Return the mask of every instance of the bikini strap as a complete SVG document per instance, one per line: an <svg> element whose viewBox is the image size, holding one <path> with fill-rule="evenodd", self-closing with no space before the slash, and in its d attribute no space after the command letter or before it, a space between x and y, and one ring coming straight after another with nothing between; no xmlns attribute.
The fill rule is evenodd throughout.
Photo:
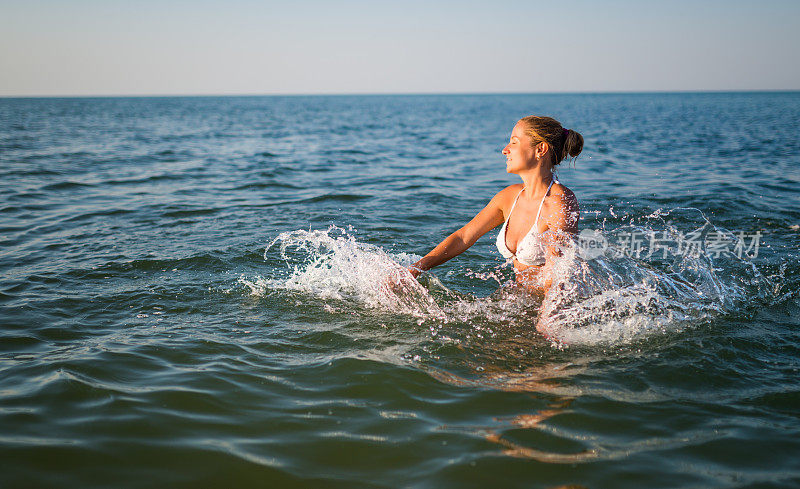
<svg viewBox="0 0 800 489"><path fill-rule="evenodd" d="M536 218L533 229L536 232L538 232L538 222L543 204L543 203L553 184L557 181L553 178L550 183L547 190L544 195L540 203L539 209L538 209ZM513 206L512 209L513 211Z"/></svg>
<svg viewBox="0 0 800 489"><path fill-rule="evenodd" d="M507 223L510 218L511 214L512 214L516 204L521 194L524 190L524 186L523 188L518 194L515 199L509 212L508 217L506 220Z"/></svg>

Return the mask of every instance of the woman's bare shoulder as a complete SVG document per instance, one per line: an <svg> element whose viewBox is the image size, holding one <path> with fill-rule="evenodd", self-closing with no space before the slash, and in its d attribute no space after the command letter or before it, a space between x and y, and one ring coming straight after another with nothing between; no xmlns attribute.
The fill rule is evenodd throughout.
<svg viewBox="0 0 800 489"><path fill-rule="evenodd" d="M523 184L513 184L504 188L498 192L495 196L495 198L499 198L503 200L507 200L510 198L512 201L516 196L523 188Z"/></svg>
<svg viewBox="0 0 800 489"><path fill-rule="evenodd" d="M523 188L523 184L515 184L504 188L495 194L484 208L479 215L487 213L494 216L495 219L505 220L509 212L515 198Z"/></svg>
<svg viewBox="0 0 800 489"><path fill-rule="evenodd" d="M560 229L572 233L577 233L577 227L580 216L580 210L577 198L573 192L568 188L560 184L553 185L553 190L547 206L546 218L549 229Z"/></svg>
<svg viewBox="0 0 800 489"><path fill-rule="evenodd" d="M551 192L551 196L557 197L557 201L562 203L571 207L578 205L578 201L576 196L572 190L565 186L559 183L553 185Z"/></svg>
<svg viewBox="0 0 800 489"><path fill-rule="evenodd" d="M523 188L523 184L514 184L504 188L497 193L492 200L494 201L499 208L503 210L503 214L505 215L512 205L514 200Z"/></svg>

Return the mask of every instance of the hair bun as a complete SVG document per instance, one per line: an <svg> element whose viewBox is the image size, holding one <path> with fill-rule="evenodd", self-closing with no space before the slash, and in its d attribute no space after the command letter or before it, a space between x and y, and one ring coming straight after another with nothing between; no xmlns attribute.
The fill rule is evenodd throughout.
<svg viewBox="0 0 800 489"><path fill-rule="evenodd" d="M557 165L564 159L568 157L577 157L581 152L583 145L583 137L576 131L563 127L559 121L550 117L532 115L523 118L518 122L524 125L525 132L531 139L532 144L537 144L541 142L546 142L551 150L553 155L553 165Z"/></svg>
<svg viewBox="0 0 800 489"><path fill-rule="evenodd" d="M565 136L563 156L564 158L569 157L575 158L581 153L584 141L580 133L569 129L565 129Z"/></svg>

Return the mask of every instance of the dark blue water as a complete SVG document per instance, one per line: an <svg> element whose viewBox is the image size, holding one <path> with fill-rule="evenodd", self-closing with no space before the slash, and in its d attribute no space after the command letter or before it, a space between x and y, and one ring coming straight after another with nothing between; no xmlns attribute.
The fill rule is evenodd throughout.
<svg viewBox="0 0 800 489"><path fill-rule="evenodd" d="M800 265L800 93L682 94L0 99L0 487L272 486L277 487L800 487ZM507 285L513 274L493 247L493 231L461 256L421 277L419 284L397 292L384 286L392 269L412 262L474 216L500 188L516 182L500 153L517 119L528 114L552 115L585 137L585 150L574 164L563 164L557 175L580 199L582 229L595 231L605 244L599 253L573 255L561 275L564 293L551 303L551 339L535 332L539 302ZM649 244L640 249L625 244L632 235ZM653 249L649 236L668 244Z"/></svg>

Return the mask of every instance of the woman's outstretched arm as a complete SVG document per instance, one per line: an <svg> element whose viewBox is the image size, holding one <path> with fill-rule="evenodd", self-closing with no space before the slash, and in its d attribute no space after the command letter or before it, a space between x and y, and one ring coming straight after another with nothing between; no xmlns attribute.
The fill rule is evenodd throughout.
<svg viewBox="0 0 800 489"><path fill-rule="evenodd" d="M425 256L408 269L415 278L421 272L437 266L462 253L470 247L482 236L492 229L498 226L504 222L504 205L510 201L509 197L520 185L512 185L498 192L482 210L470 221L464 226L450 235Z"/></svg>

